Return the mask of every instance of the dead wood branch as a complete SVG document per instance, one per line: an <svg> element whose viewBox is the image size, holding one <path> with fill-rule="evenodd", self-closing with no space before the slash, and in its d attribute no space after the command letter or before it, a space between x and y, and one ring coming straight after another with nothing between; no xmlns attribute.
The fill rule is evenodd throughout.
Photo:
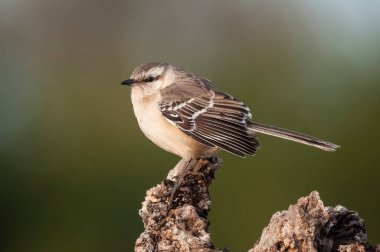
<svg viewBox="0 0 380 252"><path fill-rule="evenodd" d="M145 230L136 241L135 252L162 251L228 251L226 250L216 249L212 243L208 229L209 224L208 215L211 204L208 188L213 180L215 172L221 165L220 159L216 158L192 160L190 170L184 178L174 196L171 207L168 199L175 180L186 163L185 159L181 160L174 169L170 171L168 177L160 184L148 190L141 209L139 213L142 218ZM334 207L325 207L319 196L318 192L312 192L309 196L300 198L296 204L290 206L288 210L275 213L272 217L268 226L264 229L260 238L248 252L277 251L303 251L307 252L318 251L335 251L339 252L346 251L356 252L367 251L380 251L380 246L372 246L367 243L366 229L363 221L357 213L340 206Z"/></svg>
<svg viewBox="0 0 380 252"><path fill-rule="evenodd" d="M351 211L342 206L330 207L325 207L319 196L318 192L314 191L309 196L300 198L296 204L289 207L288 210L275 213L272 217L268 226L264 229L260 238L249 252L276 251L321 251L325 252L334 251L377 251L376 247L370 246L367 242L366 228L363 221L357 212Z"/></svg>

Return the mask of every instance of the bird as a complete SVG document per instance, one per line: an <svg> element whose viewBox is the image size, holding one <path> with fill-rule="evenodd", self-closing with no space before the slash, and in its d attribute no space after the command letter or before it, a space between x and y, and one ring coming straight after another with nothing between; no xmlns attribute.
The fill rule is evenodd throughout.
<svg viewBox="0 0 380 252"><path fill-rule="evenodd" d="M253 120L249 107L229 94L220 90L209 80L198 76L169 63L151 62L140 65L133 70L129 78L120 83L131 87L131 97L134 113L140 128L147 138L163 149L186 160L197 159L214 155L221 149L241 157L253 156L256 152L260 145L256 134L265 134L289 140L331 152L336 150L339 146L335 144L315 137L257 122ZM183 177L188 168L181 172L180 177Z"/></svg>
<svg viewBox="0 0 380 252"><path fill-rule="evenodd" d="M339 146L333 143L304 134L252 121L252 115L249 108L244 103L230 95L216 88L210 80L199 77L176 66L168 63L151 62L139 66L134 69L129 79L122 81L122 85L131 86L131 98L136 119L142 131L148 139L163 149L185 159L202 157L212 155L222 149L241 157L255 154L259 146L259 142L256 135L260 133L289 140L331 152L336 150Z"/></svg>

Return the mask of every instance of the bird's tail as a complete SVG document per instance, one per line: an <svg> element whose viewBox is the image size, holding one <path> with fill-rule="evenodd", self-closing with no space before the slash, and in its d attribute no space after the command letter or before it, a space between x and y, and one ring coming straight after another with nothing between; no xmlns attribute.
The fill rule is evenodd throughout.
<svg viewBox="0 0 380 252"><path fill-rule="evenodd" d="M327 151L332 152L341 146L339 146L333 143L323 140L307 135L284 129L272 126L254 122L252 122L248 127L252 131L285 139L300 143L318 148Z"/></svg>

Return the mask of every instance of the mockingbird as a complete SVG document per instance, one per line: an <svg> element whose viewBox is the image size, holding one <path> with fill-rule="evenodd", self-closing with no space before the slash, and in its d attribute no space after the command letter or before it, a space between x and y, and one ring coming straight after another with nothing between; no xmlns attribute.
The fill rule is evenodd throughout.
<svg viewBox="0 0 380 252"><path fill-rule="evenodd" d="M150 140L163 149L188 160L212 155L221 149L243 157L247 155L254 155L259 146L255 133L261 133L293 141L318 148L327 151L335 151L338 145L307 135L259 123L253 121L249 108L240 101L230 95L219 90L208 80L197 76L168 63L148 63L139 66L133 71L131 77L120 84L132 86L131 96L134 112L141 130ZM183 171L182 176L187 172Z"/></svg>

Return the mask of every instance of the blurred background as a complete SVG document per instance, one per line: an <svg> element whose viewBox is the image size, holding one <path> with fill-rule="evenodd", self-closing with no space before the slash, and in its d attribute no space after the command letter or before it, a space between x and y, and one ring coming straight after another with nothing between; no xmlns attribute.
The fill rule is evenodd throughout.
<svg viewBox="0 0 380 252"><path fill-rule="evenodd" d="M359 212L366 222L370 243L380 243L380 189L379 182L380 98L380 1L361 1L348 0L330 1L220 1L178 1L34 0L0 0L0 251L132 251L136 240L143 228L138 212L146 190L160 182L179 159L153 145L140 131L133 115L129 88L119 85L137 65L151 61L170 62L213 81L217 86L244 101L252 109L255 120L314 135L341 145L337 153L328 153L293 143L265 136L260 137L262 148L255 158L241 159L227 153L221 153L224 162L211 189L212 203L210 232L215 245L237 251L247 251L257 239L275 211L286 209L300 197L318 189L326 205L342 205Z"/></svg>

